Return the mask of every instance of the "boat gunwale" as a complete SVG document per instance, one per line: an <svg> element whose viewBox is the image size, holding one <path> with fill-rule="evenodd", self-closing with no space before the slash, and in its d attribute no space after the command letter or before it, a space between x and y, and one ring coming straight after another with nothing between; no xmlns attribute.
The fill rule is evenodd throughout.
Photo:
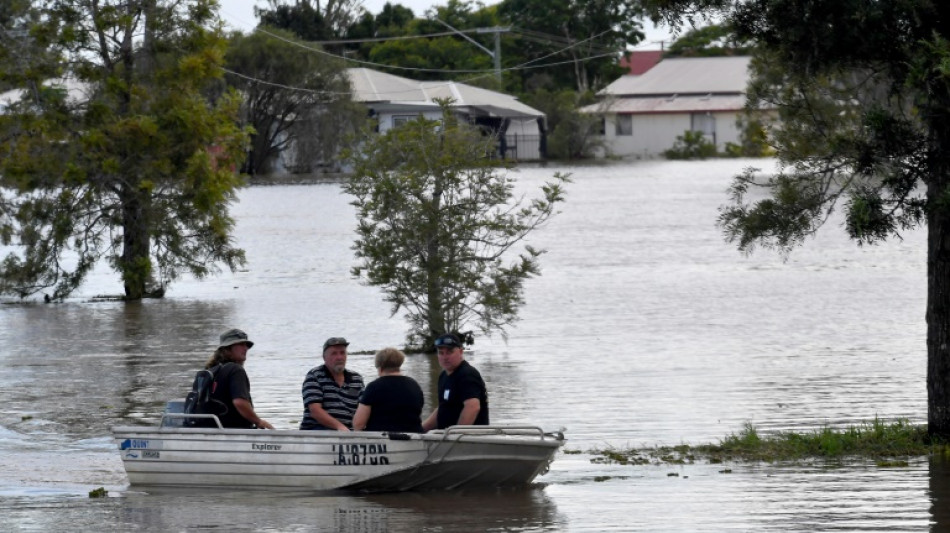
<svg viewBox="0 0 950 533"><path fill-rule="evenodd" d="M387 442L413 440L435 443L442 442L464 442L474 440L480 443L539 445L555 448L560 447L565 441L562 432L547 433L535 426L512 425L468 426L453 426L444 430L438 430L423 434L415 433L364 431L351 431L347 432L291 429L279 429L271 430L232 428L202 428L142 425L144 426L115 426L110 429L114 437L118 440L120 434L132 438L146 438L142 435L157 435L151 438L166 438L177 435L184 436L196 435L213 436L249 436L280 440L285 437L305 437L312 441L364 439L379 440ZM532 433L525 433L529 428Z"/></svg>

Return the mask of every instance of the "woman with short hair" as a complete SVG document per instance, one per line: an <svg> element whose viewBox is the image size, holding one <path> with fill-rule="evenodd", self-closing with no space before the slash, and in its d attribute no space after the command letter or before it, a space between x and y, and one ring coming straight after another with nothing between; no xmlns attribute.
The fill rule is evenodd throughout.
<svg viewBox="0 0 950 533"><path fill-rule="evenodd" d="M415 380L401 373L401 366L405 359L405 353L392 347L379 350L375 356L375 366L378 370L378 378L367 385L360 399L353 421L353 430L422 433L421 416L424 400L421 388Z"/></svg>

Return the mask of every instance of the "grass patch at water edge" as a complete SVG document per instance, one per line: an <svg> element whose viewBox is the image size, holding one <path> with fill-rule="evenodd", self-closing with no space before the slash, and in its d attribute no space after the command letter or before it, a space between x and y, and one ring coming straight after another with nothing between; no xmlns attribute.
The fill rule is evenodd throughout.
<svg viewBox="0 0 950 533"><path fill-rule="evenodd" d="M614 449L594 450L596 457L592 461L599 463L640 464L690 464L702 459L710 463L754 461L770 462L815 459L840 459L848 457L873 459L883 466L906 465L906 461L895 461L894 458L924 456L936 453L949 453L946 443L933 441L927 434L926 426L914 425L905 420L898 420L890 423L875 419L874 421L843 428L828 427L806 432L785 431L762 435L752 424L747 423L741 431L728 435L717 444L689 445L636 449L622 451Z"/></svg>

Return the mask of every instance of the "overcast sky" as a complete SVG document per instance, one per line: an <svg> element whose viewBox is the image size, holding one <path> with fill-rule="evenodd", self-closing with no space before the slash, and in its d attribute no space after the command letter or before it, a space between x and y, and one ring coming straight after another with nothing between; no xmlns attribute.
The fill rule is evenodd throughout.
<svg viewBox="0 0 950 533"><path fill-rule="evenodd" d="M253 10L254 6L265 7L269 4L266 0L220 0L221 7L220 12L222 18L232 27L244 31L248 31L254 28L257 23ZM445 5L445 0L363 0L363 6L373 14L378 14L387 1L400 4L410 8L417 17L423 17L426 10L435 5ZM672 40L670 31L666 27L656 28L647 23L646 31L647 39L636 49L660 49L659 41L665 40L668 45ZM492 1L484 3L491 5Z"/></svg>

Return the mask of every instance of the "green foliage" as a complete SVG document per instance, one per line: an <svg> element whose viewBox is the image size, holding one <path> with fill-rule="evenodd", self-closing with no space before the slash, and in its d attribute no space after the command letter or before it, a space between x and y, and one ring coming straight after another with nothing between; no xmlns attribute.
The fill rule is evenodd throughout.
<svg viewBox="0 0 950 533"><path fill-rule="evenodd" d="M527 60L544 57L544 63L551 64L548 68L521 73L523 84L527 84L527 76L546 75L556 82L554 89L573 87L579 92L596 91L615 79L622 73L617 60L624 50L641 42L644 37L639 21L644 17L641 2L634 0L605 0L586 2L566 0L503 0L498 6L498 14L503 24L509 24L524 31L519 47L519 55Z"/></svg>
<svg viewBox="0 0 950 533"><path fill-rule="evenodd" d="M425 70L434 70L477 71L492 69L492 58L470 43L458 38L450 37L437 37L439 38L388 41L373 47L369 55L369 61L375 63L424 70L413 74L413 77L421 79L441 79L440 74ZM405 71L401 69L383 69L398 75L404 75Z"/></svg>
<svg viewBox="0 0 950 533"><path fill-rule="evenodd" d="M321 12L309 2L298 2L293 5L278 4L274 1L270 9L256 8L256 13L260 21L260 26L285 30L292 33L301 39L309 41L319 41L330 40L333 36L332 31Z"/></svg>
<svg viewBox="0 0 950 533"><path fill-rule="evenodd" d="M344 190L353 195L359 221L355 246L358 263L352 272L368 284L381 287L394 313L404 311L410 324L409 347L429 347L437 334L474 327L485 333L500 331L517 319L517 311L523 301L523 284L527 278L539 274L538 259L542 251L527 245L520 252L517 248L527 235L551 217L557 204L563 200L563 185L568 176L557 175L541 188L542 196L524 204L513 199L514 179L508 174L508 162L489 158L495 149L494 139L459 122L444 102L441 122L420 117L370 140L358 151L351 154L354 171Z"/></svg>
<svg viewBox="0 0 950 533"><path fill-rule="evenodd" d="M727 436L719 445L698 446L693 449L698 453L720 457L724 460L742 459L767 461L797 459L813 457L835 458L854 456L877 458L927 455L931 450L932 445L925 427L910 424L907 420L898 420L889 424L876 418L874 421L838 429L826 427L806 433L782 432L762 438L751 424L747 424L741 432Z"/></svg>
<svg viewBox="0 0 950 533"><path fill-rule="evenodd" d="M509 0L487 7L478 2L449 0L445 4L432 7L424 18L413 18L412 11L400 5L386 4L378 15L365 14L348 28L348 38L436 35L427 38L370 42L349 46L357 51L356 59L401 67L390 72L429 80L465 78L463 82L493 89L515 93L544 89L554 92L571 89L581 92L595 91L620 76L623 72L617 60L627 47L643 40L639 19L643 18L639 3L632 0L610 0L606 2L545 2L538 0ZM502 74L503 82L499 85L492 74L493 58L485 49L495 51L495 33L474 31L494 27L506 28L499 35L502 69L517 67ZM484 49L456 34L440 35L451 31L435 19L443 21L480 44ZM416 69L409 74L403 69Z"/></svg>
<svg viewBox="0 0 950 533"><path fill-rule="evenodd" d="M31 29L35 27L41 15L40 11L28 0L6 0L0 3L0 65L6 66L0 70L0 93L23 86L31 77L53 77L58 75L58 66L43 44L44 36L32 33Z"/></svg>
<svg viewBox="0 0 950 533"><path fill-rule="evenodd" d="M454 79L461 75L466 77L465 82L481 85L477 72L490 72L493 68L493 58L481 48L457 34L437 35L452 32L446 26L432 19L413 19L411 10L402 6L387 4L377 17L364 16L359 23L351 26L348 34L350 38L435 35L435 37L391 40L361 44L358 49L358 58L376 64L389 65L400 68L385 69L377 66L373 67L399 75L408 75L415 79L438 80ZM463 32L473 28L486 28L498 25L495 9L456 0L450 0L443 6L432 7L434 17ZM493 35L465 32L468 37L487 49L494 50ZM509 58L507 43L501 56ZM509 42L511 38L505 37L504 42Z"/></svg>
<svg viewBox="0 0 950 533"><path fill-rule="evenodd" d="M305 45L283 30L268 28L247 35L239 34L232 36L226 58L228 69L233 73L227 76L228 83L244 94L243 118L254 130L250 148L241 170L252 175L265 173L271 169L276 158L283 152L290 154L294 171L310 172L315 165L332 161L343 146L346 134L358 128L365 111L356 110L349 98L350 85L341 61L323 53L317 45ZM331 127L333 131L326 131L325 125Z"/></svg>
<svg viewBox="0 0 950 533"><path fill-rule="evenodd" d="M332 0L312 2L311 0L295 0L292 5L285 4L283 0L268 0L268 8L255 8L255 12L259 18L261 25L286 30L304 40L319 41L343 37L347 29L357 21L362 9L360 0Z"/></svg>
<svg viewBox="0 0 950 533"><path fill-rule="evenodd" d="M52 287L52 299L68 296L100 260L105 259L124 279L127 299L162 295L165 286L185 271L200 277L216 270L219 262L233 269L244 261L243 251L232 246L230 233L233 223L227 209L242 179L232 170L245 145L246 133L235 124L240 100L232 91L208 99L219 78L225 44L221 30L214 26L214 1L163 2L143 1L99 3L94 11L90 3L34 2L38 15L29 26L35 47L44 51L37 59L48 62L24 72L11 64L0 65L0 74L25 89L21 98L0 117L0 184L7 192L0 217L0 238L15 249L0 263L0 293L26 296ZM46 79L49 72L68 64L67 82ZM0 41L4 53L10 53L11 42Z"/></svg>
<svg viewBox="0 0 950 533"><path fill-rule="evenodd" d="M701 132L697 131L684 131L683 135L677 136L673 146L664 152L664 156L668 159L678 160L689 159L704 159L717 156L717 152L715 144L707 140L705 135Z"/></svg>
<svg viewBox="0 0 950 533"><path fill-rule="evenodd" d="M800 180L784 174L768 178L766 185L773 193L771 197L750 204L745 201L750 186L759 186L757 169L749 168L740 176L735 178L730 190L733 201L732 205L721 207L719 222L725 230L729 242L737 242L740 250L750 253L756 244L779 251L786 254L804 241L805 237L815 233L822 223L822 191L820 182Z"/></svg>
<svg viewBox="0 0 950 533"><path fill-rule="evenodd" d="M778 108L780 127L772 129L776 152L782 166L778 175L761 182L749 181L749 175L737 176L735 191L761 186L768 197L746 205L743 194L733 194L733 205L724 209L720 221L727 237L746 249L757 239L784 247L801 242L803 234L819 227L842 202L849 235L860 244L875 243L928 223L928 378L928 429L933 435L950 436L950 345L944 341L950 334L950 274L950 201L950 67L950 28L944 23L950 16L950 2L911 2L902 0L821 2L782 0L724 2L720 0L647 0L648 9L669 21L708 9L719 9L739 39L755 41L758 56L753 63L755 81L749 91L749 106Z"/></svg>
<svg viewBox="0 0 950 533"><path fill-rule="evenodd" d="M596 150L604 147L604 139L601 133L602 117L591 114L579 113L579 107L593 102L594 96L590 93L577 93L571 90L552 92L544 88L523 97L525 103L545 113L548 133L546 158L566 160L585 159L593 157Z"/></svg>
<svg viewBox="0 0 950 533"><path fill-rule="evenodd" d="M731 461L761 461L766 462L820 459L868 458L876 460L879 465L906 466L906 461L895 461L886 459L926 456L947 448L945 443L928 436L927 427L911 424L903 418L889 423L878 419L857 425L838 429L827 427L805 432L783 431L763 436L752 424L746 424L741 431L728 435L717 444L685 445L644 449L619 450L613 449L596 450L596 462L636 465L653 464L690 464L700 460L715 464Z"/></svg>
<svg viewBox="0 0 950 533"><path fill-rule="evenodd" d="M749 55L752 51L750 43L738 43L729 25L721 24L712 24L701 28L691 29L675 40L665 51L664 57L710 57L740 55Z"/></svg>
<svg viewBox="0 0 950 533"><path fill-rule="evenodd" d="M88 493L90 498L100 498L108 496L108 491L104 487L100 487L92 490Z"/></svg>
<svg viewBox="0 0 950 533"><path fill-rule="evenodd" d="M775 155L775 151L770 144L767 128L761 121L750 113L747 113L746 116L737 118L737 125L740 131L739 144L727 142L725 146L725 156L732 157L771 157Z"/></svg>

